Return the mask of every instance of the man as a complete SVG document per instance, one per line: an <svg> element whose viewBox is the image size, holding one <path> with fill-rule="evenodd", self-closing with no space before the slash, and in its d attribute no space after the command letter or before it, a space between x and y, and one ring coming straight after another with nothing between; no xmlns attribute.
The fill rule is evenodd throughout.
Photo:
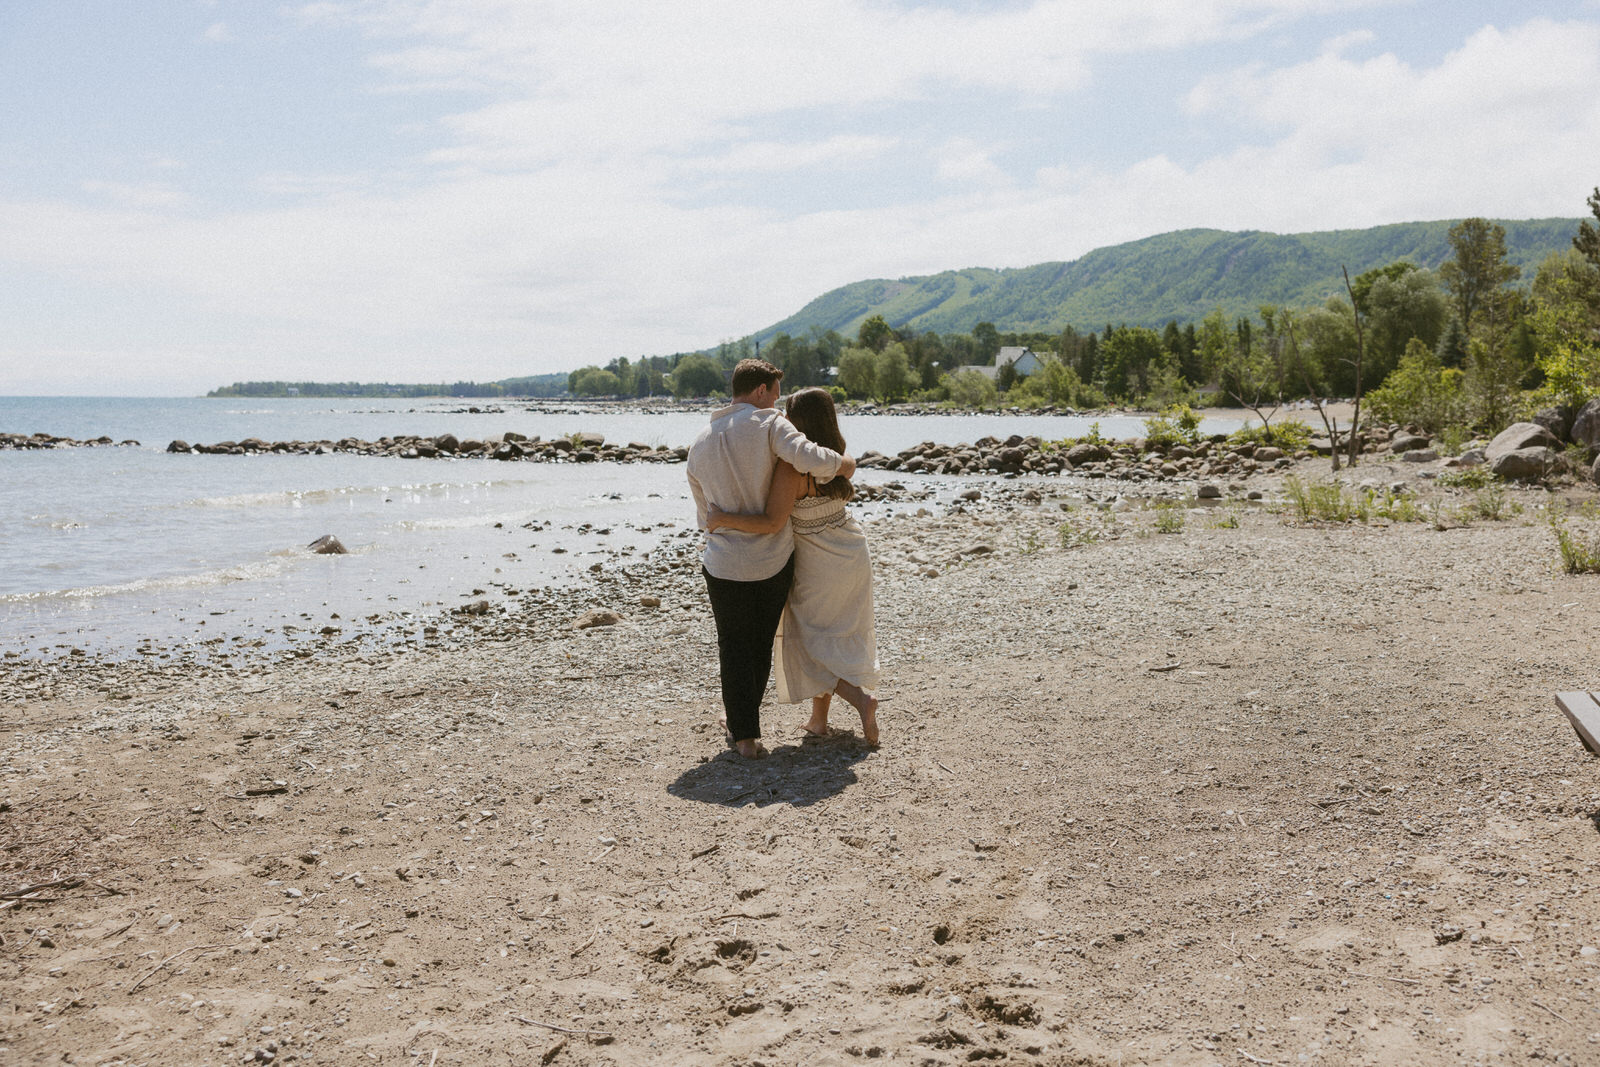
<svg viewBox="0 0 1600 1067"><path fill-rule="evenodd" d="M793 577L793 536L787 524L774 533L758 534L723 529L707 534L702 566L718 634L719 662L726 729L740 756L762 759L766 753L760 742L759 711L771 671L773 643ZM778 459L823 482L855 473L854 459L812 443L776 410L783 372L765 360L745 359L736 366L731 380L732 403L715 414L690 447L687 471L700 529L705 530L708 502L727 512L762 512Z"/></svg>

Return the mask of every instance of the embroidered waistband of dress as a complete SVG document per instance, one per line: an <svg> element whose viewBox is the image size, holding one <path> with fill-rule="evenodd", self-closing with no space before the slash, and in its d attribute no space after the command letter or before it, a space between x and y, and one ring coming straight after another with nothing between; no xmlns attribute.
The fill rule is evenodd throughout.
<svg viewBox="0 0 1600 1067"><path fill-rule="evenodd" d="M845 525L849 520L849 512L843 508L824 515L813 517L795 514L791 516L791 522L795 532L813 532L830 527Z"/></svg>

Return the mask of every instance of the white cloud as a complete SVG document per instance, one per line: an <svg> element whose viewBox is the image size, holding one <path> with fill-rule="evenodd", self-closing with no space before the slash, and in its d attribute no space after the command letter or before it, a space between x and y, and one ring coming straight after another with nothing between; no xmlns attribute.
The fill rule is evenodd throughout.
<svg viewBox="0 0 1600 1067"><path fill-rule="evenodd" d="M937 154L937 176L944 181L956 183L1001 186L1009 184L1009 177L1003 169L995 163L990 148L965 138L957 138L944 142Z"/></svg>
<svg viewBox="0 0 1600 1067"><path fill-rule="evenodd" d="M1247 69L1205 80L1189 97L1196 114L1251 119L1272 137L1200 165L1192 177L1211 186L1236 181L1256 187L1259 208L1289 226L1316 216L1329 201L1345 201L1352 224L1465 214L1516 215L1559 212L1563 191L1580 188L1594 168L1592 147L1600 136L1600 26L1537 19L1510 30L1483 28L1434 68L1415 68L1386 53L1360 62L1329 51L1307 63L1277 70Z"/></svg>
<svg viewBox="0 0 1600 1067"><path fill-rule="evenodd" d="M219 21L211 24L204 30L202 35L205 40L214 43L226 43L235 41L236 37L229 27L223 22Z"/></svg>
<svg viewBox="0 0 1600 1067"><path fill-rule="evenodd" d="M97 197L130 207L147 208L158 208L175 206L185 201L183 194L169 186L158 183L139 183L135 184L94 180L86 180L79 183L79 187L85 192Z"/></svg>

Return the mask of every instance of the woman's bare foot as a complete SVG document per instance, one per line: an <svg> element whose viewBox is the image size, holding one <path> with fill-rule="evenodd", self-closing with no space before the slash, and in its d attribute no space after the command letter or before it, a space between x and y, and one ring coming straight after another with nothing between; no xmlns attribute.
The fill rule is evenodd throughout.
<svg viewBox="0 0 1600 1067"><path fill-rule="evenodd" d="M746 759L763 759L768 755L767 751L759 741L754 738L735 742L734 746L739 755Z"/></svg>
<svg viewBox="0 0 1600 1067"><path fill-rule="evenodd" d="M812 698L812 713L810 719L800 727L810 735L821 738L827 737L829 733L828 718L832 693Z"/></svg>
<svg viewBox="0 0 1600 1067"><path fill-rule="evenodd" d="M879 742L879 732L876 716L879 702L876 697L857 686L841 679L836 686L836 691L860 713L863 738L869 746L877 747Z"/></svg>

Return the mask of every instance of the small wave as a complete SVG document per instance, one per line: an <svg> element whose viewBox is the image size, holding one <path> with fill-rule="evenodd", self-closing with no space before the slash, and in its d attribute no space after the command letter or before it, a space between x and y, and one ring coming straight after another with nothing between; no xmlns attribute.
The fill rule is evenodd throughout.
<svg viewBox="0 0 1600 1067"><path fill-rule="evenodd" d="M346 486L301 490L280 490L211 497L193 498L175 506L185 508L238 508L282 506L292 506L351 498L369 497L394 493L434 493L526 484L529 479L506 478L389 485Z"/></svg>
<svg viewBox="0 0 1600 1067"><path fill-rule="evenodd" d="M134 579L128 582L93 586L0 595L0 604L32 604L53 599L74 600L89 600L120 595L172 591L184 589L213 587L238 582L266 580L283 573L295 558L303 558L303 553L275 553L272 559L192 574Z"/></svg>

